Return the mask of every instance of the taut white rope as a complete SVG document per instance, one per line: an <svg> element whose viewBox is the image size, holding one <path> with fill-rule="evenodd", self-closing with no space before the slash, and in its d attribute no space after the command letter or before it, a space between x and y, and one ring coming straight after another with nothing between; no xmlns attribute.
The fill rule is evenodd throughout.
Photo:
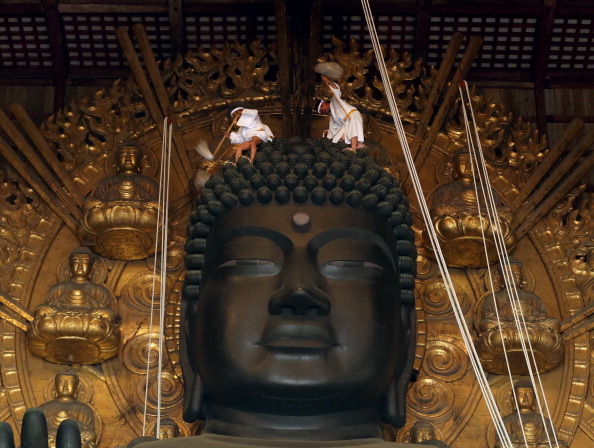
<svg viewBox="0 0 594 448"><path fill-rule="evenodd" d="M150 366L152 351L152 335L155 295L155 290L157 275L157 262L158 254L161 253L160 264L159 313L158 354L157 379L157 414L155 430L155 436L159 439L161 414L162 390L162 379L164 328L164 320L166 300L167 270L167 228L169 209L170 173L172 142L172 125L166 116L163 125L163 141L161 151L157 220L157 227L155 237L155 248L153 272L153 279L151 293L151 302L149 322L149 331L147 355L143 419L143 436L146 436L147 422L147 407L150 378Z"/></svg>
<svg viewBox="0 0 594 448"><path fill-rule="evenodd" d="M503 422L488 384L487 378L481 367L480 362L472 341L472 337L468 328L454 289L431 219L410 151L389 78L382 55L382 53L368 0L361 0L375 53L378 66L384 86L386 95L393 118L395 127L399 137L406 163L410 173L412 182L428 232L429 237L432 243L440 270L463 340L468 351L470 360L477 377L477 381L485 398L485 402L490 413L499 438L506 448L514 448L505 429Z"/></svg>
<svg viewBox="0 0 594 448"><path fill-rule="evenodd" d="M497 209L483 155L467 83L464 82L465 91L474 126L474 133L469 132L471 127L467 127L469 146L480 159L481 163L477 160L477 168L479 168L479 176L485 197L490 223L494 229L495 242L509 299L511 304L515 322L524 354L530 378L536 393L536 400L549 445L552 448L552 442L541 401L542 398L548 419L552 422L550 411L546 401L542 381L536 367L536 361L528 333L527 327L514 278L511 270L510 263L500 225ZM558 446L558 440L553 427L552 429L555 445ZM464 107L465 120L468 124L468 118ZM461 88L463 107L465 99ZM538 386L534 379L534 375L538 380Z"/></svg>

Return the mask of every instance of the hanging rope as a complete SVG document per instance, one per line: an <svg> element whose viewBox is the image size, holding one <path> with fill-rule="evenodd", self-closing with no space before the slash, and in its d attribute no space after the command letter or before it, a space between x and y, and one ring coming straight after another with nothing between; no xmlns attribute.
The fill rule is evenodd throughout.
<svg viewBox="0 0 594 448"><path fill-rule="evenodd" d="M433 246L438 264L450 302L472 365L499 438L502 444L507 448L513 448L513 445L503 423L502 419L489 386L488 381L482 368L472 340L472 336L465 321L463 312L458 300L436 235L418 176L398 110L392 88L383 57L368 0L362 0L362 4L383 84L401 146L423 217L427 225L428 236Z"/></svg>
<svg viewBox="0 0 594 448"><path fill-rule="evenodd" d="M553 447L549 430L549 426L546 422L541 401L541 395L548 419L552 422L550 411L545 398L544 389L540 375L538 371L534 352L528 334L528 330L521 305L517 288L513 275L500 224L497 206L486 167L473 109L468 84L463 79L459 88L462 100L463 113L468 137L469 149L476 160L476 165L489 219L490 224L494 230L495 244L511 306L514 320L519 336L531 382L534 388L537 404L549 446ZM467 104L471 115L474 132L471 132L470 120L467 115L465 104ZM559 443L553 427L552 434L557 448ZM510 373L510 368L504 344L504 350L507 367ZM501 325L496 303L495 306L501 332ZM512 383L512 389L516 406L518 405ZM525 443L528 445L522 424L522 430ZM534 380L535 375L538 381ZM521 417L518 412L521 424Z"/></svg>
<svg viewBox="0 0 594 448"><path fill-rule="evenodd" d="M163 125L163 136L161 152L157 218L157 227L155 235L155 261L153 267L153 279L151 293L151 301L149 323L149 331L146 370L142 436L146 436L147 422L147 407L150 378L150 367L152 352L153 334L152 330L153 326L155 305L155 294L157 274L157 255L161 253L160 261L159 312L158 353L157 382L157 416L155 430L155 436L159 438L160 431L162 388L162 379L164 324L166 297L167 271L167 228L169 208L170 172L172 145L172 124L166 116Z"/></svg>
<svg viewBox="0 0 594 448"><path fill-rule="evenodd" d="M503 351L514 403L517 410L519 406L517 395L515 391L513 378L510 365L504 336L501 324L501 320L498 307L496 302L495 291L492 272L490 264L489 250L486 242L486 238L481 207L481 199L483 199L486 209L491 228L495 228L492 222L491 210L487 196L491 194L490 183L486 186L481 175L482 171L479 167L479 160L472 136L471 127L466 110L466 104L462 88L465 82L460 74L460 81L459 92L460 92L464 121L471 161L471 167L472 173L478 212L480 218L482 239L487 264L488 278L498 325L499 334L502 342ZM528 448L528 443L524 428L521 414L518 413L524 444ZM496 250L501 262L500 252L496 243ZM473 124L476 130L476 124L473 117ZM467 103L471 105L470 98Z"/></svg>

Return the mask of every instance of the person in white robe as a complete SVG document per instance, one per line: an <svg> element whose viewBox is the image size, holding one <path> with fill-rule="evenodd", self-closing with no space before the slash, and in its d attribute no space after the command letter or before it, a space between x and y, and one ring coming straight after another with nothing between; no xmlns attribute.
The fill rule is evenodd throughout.
<svg viewBox="0 0 594 448"><path fill-rule="evenodd" d="M262 123L257 110L253 109L249 109L242 107L237 107L231 111L231 116L237 119L238 131L226 135L235 147L235 162L242 156L244 151L250 150L250 161L253 163L258 146L263 142L270 141L273 139L273 135L269 127Z"/></svg>
<svg viewBox="0 0 594 448"><path fill-rule="evenodd" d="M327 83L333 94L330 102L322 101L318 108L318 113L330 113L331 116L328 130L324 132L324 136L336 143L341 140L350 145L350 149L354 151L358 148L364 146L364 133L362 116L356 108L342 99L340 87L326 76L322 76L322 80Z"/></svg>

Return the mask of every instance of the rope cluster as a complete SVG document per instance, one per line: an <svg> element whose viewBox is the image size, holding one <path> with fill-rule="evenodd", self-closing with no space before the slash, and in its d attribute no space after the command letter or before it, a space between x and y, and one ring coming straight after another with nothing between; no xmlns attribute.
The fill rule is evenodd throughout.
<svg viewBox="0 0 594 448"><path fill-rule="evenodd" d="M338 206L343 204L377 213L391 224L396 240L401 286L401 299L403 303L413 303L416 271L416 251L408 200L403 193L397 180L380 167L364 150L344 151L344 145L334 144L328 139L277 139L262 144L252 165L247 158L240 158L236 165L229 163L219 172L212 175L198 199L190 217L185 263L188 270L183 293L185 299L198 298L207 236L217 217L235 207L269 203Z"/></svg>

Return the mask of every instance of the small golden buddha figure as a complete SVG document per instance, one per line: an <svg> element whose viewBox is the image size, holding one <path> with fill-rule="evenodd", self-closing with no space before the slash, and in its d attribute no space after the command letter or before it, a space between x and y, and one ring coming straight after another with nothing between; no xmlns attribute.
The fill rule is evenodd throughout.
<svg viewBox="0 0 594 448"><path fill-rule="evenodd" d="M522 380L517 382L514 387L518 403L516 412L508 415L503 418L504 425L514 447L521 448L550 448L549 437L554 447L558 445L555 444L555 438L553 433L554 429L549 419L538 414L534 409L536 401L536 397L534 389L532 385L529 381ZM497 436L495 444L495 448L503 448L504 446ZM558 440L559 446L561 448L568 446L565 442Z"/></svg>
<svg viewBox="0 0 594 448"><path fill-rule="evenodd" d="M161 421L159 433L159 439L168 439L175 438L180 436L180 430L177 424L173 419L169 418L162 418Z"/></svg>
<svg viewBox="0 0 594 448"><path fill-rule="evenodd" d="M112 293L104 286L93 282L90 277L94 262L94 256L88 248L81 247L74 250L69 257L70 264L71 280L59 283L50 288L43 303L35 309L34 316L28 336L29 347L34 354L54 363L75 364L96 364L115 356L121 341L121 335L116 320L116 312L110 307L115 301Z"/></svg>
<svg viewBox="0 0 594 448"><path fill-rule="evenodd" d="M158 217L158 185L155 180L139 173L143 156L143 150L136 142L125 141L116 150L118 173L105 178L85 201L79 234L81 241L99 255L114 259L133 260L146 258L154 252L154 241Z"/></svg>
<svg viewBox="0 0 594 448"><path fill-rule="evenodd" d="M59 373L55 376L55 382L56 398L41 405L40 408L44 413L47 420L49 447L54 448L56 444L56 437L58 426L63 420L70 419L77 421L81 432L82 448L96 448L95 418L94 413L91 407L87 404L77 401L76 397L79 385L79 379L76 373L71 370L66 370Z"/></svg>
<svg viewBox="0 0 594 448"><path fill-rule="evenodd" d="M433 424L427 421L419 420L412 426L410 431L411 439L412 444L428 445L443 448L448 448L446 444L438 439L437 438L435 428Z"/></svg>
<svg viewBox="0 0 594 448"><path fill-rule="evenodd" d="M477 325L479 336L476 343L476 347L484 369L494 374L508 374L504 356L503 345L504 340L511 370L513 374L527 374L528 372L520 338L514 317L514 308L511 302L507 288L487 295L482 303L479 321ZM549 317L545 306L540 298L532 292L525 290L525 281L524 268L518 260L510 259L510 268L517 290L519 303L517 312L523 315L527 330L527 337L530 342L539 373L549 371L558 366L563 360L564 349L560 337L560 324L557 319ZM497 318L497 308L499 314L500 324ZM503 275L500 268L499 275Z"/></svg>
<svg viewBox="0 0 594 448"><path fill-rule="evenodd" d="M455 153L453 161L453 169L454 181L440 186L435 191L430 209L430 214L438 236L444 256L449 266L454 267L483 267L487 264L483 242L483 231L487 245L490 263L496 261L497 255L494 237L494 230L490 224L484 201L480 200L481 210L480 214L474 185L470 154L467 149L462 149ZM498 210L499 222L507 250L511 251L516 242L516 236L511 227L512 215L510 209L502 205L497 193L492 190Z"/></svg>

